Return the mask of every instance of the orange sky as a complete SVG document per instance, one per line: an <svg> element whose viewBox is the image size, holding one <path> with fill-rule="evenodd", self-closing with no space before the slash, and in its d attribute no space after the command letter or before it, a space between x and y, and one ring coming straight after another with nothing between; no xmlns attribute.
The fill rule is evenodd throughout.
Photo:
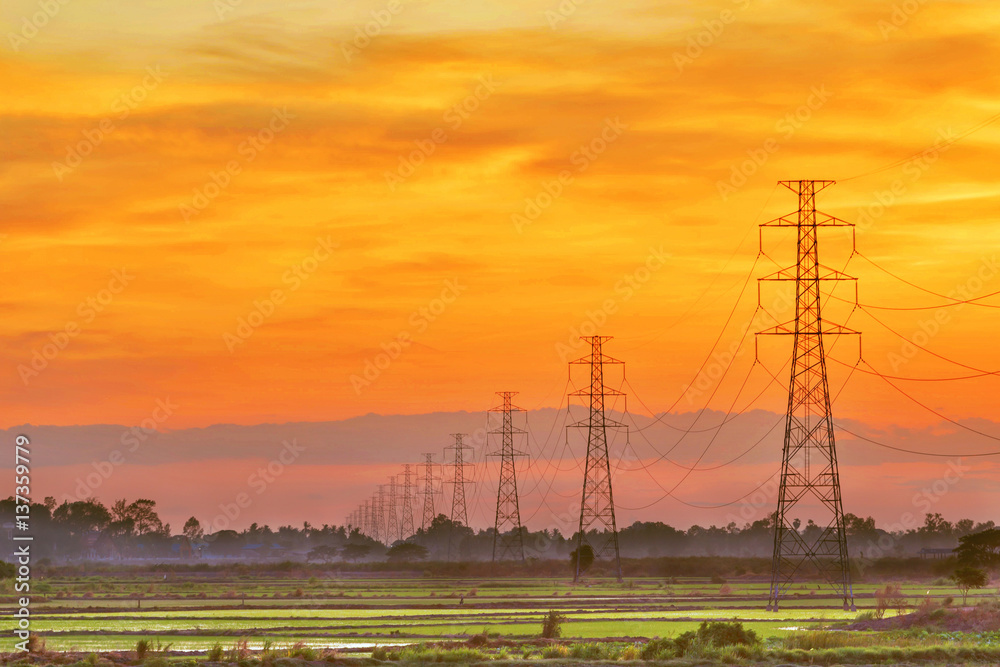
<svg viewBox="0 0 1000 667"><path fill-rule="evenodd" d="M2 195L2 310L3 424L137 424L167 397L179 406L161 428L337 419L355 415L486 409L498 389L516 389L525 407L558 406L567 374L562 346L611 299L613 312L599 331L617 337L607 350L628 362L630 383L649 407L664 410L680 396L724 323L756 253L755 223L796 209L795 196L774 186L777 179L844 178L820 196L820 209L851 221L890 195L893 201L858 231L858 249L892 271L942 293L967 284L992 259L1000 238L994 177L1000 124L984 126L935 156L857 178L975 127L999 111L1000 12L989 2L933 2L906 16L890 2L579 2L370 2L340 3L178 0L168 3L68 2L42 21L36 1L4 2L0 78L4 83ZM956 312L927 345L940 353L986 370L1000 367L994 309L967 307ZM878 424L926 425L935 421L877 381L856 375L837 403L837 414ZM861 312L850 323L864 331L864 356L874 367L900 375L949 376L965 372L922 353L893 369L900 342ZM997 398L995 379L907 387L924 401L956 418L992 418ZM929 305L941 300L905 287L856 256L849 265L866 304ZM710 407L725 410L753 357L751 341ZM934 311L879 312L884 322L911 336ZM757 306L751 283L720 345L729 348ZM783 265L792 257L791 235L771 231L764 239L768 254ZM365 384L350 381L399 341L401 354ZM827 263L842 268L850 246L834 231L823 249ZM761 341L762 358L777 373L790 341ZM745 183L720 195L720 185L756 156ZM857 344L844 340L832 354L853 364ZM38 357L54 339L66 345L43 363ZM782 409L781 390L762 398L763 407ZM832 383L839 388L846 370L832 363ZM982 294L1000 289L999 275L984 282ZM761 259L756 276L776 269ZM834 320L850 310L831 306ZM678 406L698 409L704 398Z"/></svg>

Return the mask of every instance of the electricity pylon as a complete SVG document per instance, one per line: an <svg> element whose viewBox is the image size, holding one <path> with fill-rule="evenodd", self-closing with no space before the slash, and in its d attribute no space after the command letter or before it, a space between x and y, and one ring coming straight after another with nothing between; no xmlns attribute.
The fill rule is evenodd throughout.
<svg viewBox="0 0 1000 667"><path fill-rule="evenodd" d="M415 533L414 527L412 503L413 489L411 481L411 464L404 464L402 499L402 513L400 525L400 539L407 539Z"/></svg>
<svg viewBox="0 0 1000 667"><path fill-rule="evenodd" d="M567 428L586 428L588 432L587 456L583 484L579 530L577 542L577 557L573 581L577 582L586 569L582 564L582 549L585 544L592 548L595 560L613 557L618 580L622 581L622 574L612 488L612 480L607 435L607 428L626 428L625 424L607 417L605 413L606 397L616 398L624 396L623 392L606 387L604 380L604 366L624 363L602 353L602 348L605 341L611 340L611 336L580 337L591 346L590 354L569 363L573 365L588 365L590 369L589 387L569 395L589 398L589 414L587 418L573 424Z"/></svg>
<svg viewBox="0 0 1000 667"><path fill-rule="evenodd" d="M370 504L368 500L365 500L362 507L362 516L360 533L366 536L370 536L371 532L370 511Z"/></svg>
<svg viewBox="0 0 1000 667"><path fill-rule="evenodd" d="M501 437L500 450L487 455L501 457L493 546L493 562L510 557L524 562L523 534L520 517L516 476L515 457L527 455L525 453L514 449L514 436L526 435L526 430L513 427L512 413L524 410L511 404L512 398L518 392L496 392L501 399L502 404L488 411L501 413L500 429L488 431L490 435L497 435Z"/></svg>
<svg viewBox="0 0 1000 667"><path fill-rule="evenodd" d="M385 485L378 485L378 490L375 495L374 501L375 505L375 515L374 528L372 537L378 542L385 543L386 537L385 487Z"/></svg>
<svg viewBox="0 0 1000 667"><path fill-rule="evenodd" d="M453 462L447 465L453 469L452 479L446 483L453 485L451 516L452 523L459 523L464 526L468 526L468 520L465 485L472 483L465 480L465 467L472 464L465 463L464 456L464 451L473 449L470 445L465 445L463 440L466 434L457 433L452 435L455 439L454 443L444 449L453 451Z"/></svg>
<svg viewBox="0 0 1000 667"><path fill-rule="evenodd" d="M390 490L388 498L386 525L386 544L390 545L400 538L400 527L397 509L397 476L390 476Z"/></svg>
<svg viewBox="0 0 1000 667"><path fill-rule="evenodd" d="M816 211L815 195L834 181L800 180L779 182L799 196L799 211L762 224L761 227L792 227L797 229L797 264L760 279L764 281L794 281L796 286L795 320L758 332L765 335L792 335L794 339L782 463L775 526L771 584L767 609L777 611L781 599L794 579L808 564L842 597L845 610L854 609L854 604L824 348L824 336L859 333L840 325L824 323L821 313L821 281L857 279L822 265L818 255L818 228L844 226L853 229L853 224ZM815 529L799 531L801 517L793 516L797 510L819 511L826 516ZM795 508L802 501L813 504Z"/></svg>
<svg viewBox="0 0 1000 667"><path fill-rule="evenodd" d="M441 489L435 487L435 482L440 481L440 477L434 474L433 453L425 453L424 473L421 480L423 484L423 509L421 529L427 531L430 527L435 517L434 499L434 495L441 493Z"/></svg>
<svg viewBox="0 0 1000 667"><path fill-rule="evenodd" d="M463 441L465 434L451 434L455 439L454 443L444 449L453 451L453 462L449 466L453 468L452 478L448 483L452 484L453 488L451 514L451 525L449 531L447 555L447 561L451 560L453 533L456 525L468 526L468 520L465 485L469 483L465 478L465 471L467 464L464 459L464 453L467 448L471 451L472 447L465 445Z"/></svg>

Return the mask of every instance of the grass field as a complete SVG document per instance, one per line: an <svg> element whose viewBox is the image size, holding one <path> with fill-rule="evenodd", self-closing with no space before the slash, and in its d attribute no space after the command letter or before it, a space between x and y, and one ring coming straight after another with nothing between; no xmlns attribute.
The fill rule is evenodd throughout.
<svg viewBox="0 0 1000 667"><path fill-rule="evenodd" d="M583 640L617 638L623 641L674 636L697 627L705 620L740 620L762 637L779 639L852 621L863 611L873 609L875 584L855 586L857 611L845 611L816 585L796 585L779 612L766 612L767 583L758 579L735 579L722 584L705 579L630 579L623 583L601 579L574 586L569 580L535 579L478 580L426 578L416 574L405 577L327 577L290 574L266 578L210 573L135 574L127 572L113 576L50 577L35 581L31 629L53 650L106 651L132 649L139 639L149 639L177 650L205 651L217 644L229 647L244 637L251 648L294 645L360 650L442 640L465 640L477 635L517 640L538 638L544 616L552 609L563 615L562 638ZM960 598L960 592L949 586L912 582L903 584L903 593L914 607L924 599ZM12 651L14 620L7 614L0 623L0 651ZM5 611L14 607L11 591L4 598Z"/></svg>

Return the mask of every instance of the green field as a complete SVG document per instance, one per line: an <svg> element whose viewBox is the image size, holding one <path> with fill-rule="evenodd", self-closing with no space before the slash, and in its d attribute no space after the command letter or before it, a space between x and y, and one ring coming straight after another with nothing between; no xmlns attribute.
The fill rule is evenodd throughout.
<svg viewBox="0 0 1000 667"><path fill-rule="evenodd" d="M149 639L176 650L205 651L215 645L230 646L244 638L250 647L304 645L349 651L444 640L466 640L478 634L520 641L538 638L544 616L552 609L563 615L562 638L583 640L615 638L624 641L675 636L698 627L702 621L738 619L764 639L787 637L796 633L842 625L874 607L875 584L855 586L857 611L845 611L817 585L795 585L780 612L766 612L767 583L756 578L733 579L720 585L703 578L671 579L594 580L576 586L567 580L535 579L470 580L421 577L287 575L260 578L214 573L135 574L125 571L109 576L48 577L36 581L32 610L32 630L51 650L108 651L132 649L139 639ZM903 593L913 607L928 599L960 598L960 593L950 586L903 582ZM12 651L14 621L7 614L1 622L1 651ZM5 612L14 606L10 592L3 598Z"/></svg>

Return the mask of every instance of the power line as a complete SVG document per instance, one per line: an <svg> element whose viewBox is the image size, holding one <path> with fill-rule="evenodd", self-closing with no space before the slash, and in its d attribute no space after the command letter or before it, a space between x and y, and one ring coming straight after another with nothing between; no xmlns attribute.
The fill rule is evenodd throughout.
<svg viewBox="0 0 1000 667"><path fill-rule="evenodd" d="M858 308L878 324L897 337L919 349L933 356L958 366L986 375L995 375L1000 374L996 371L989 371L956 361L933 351L928 348L923 346L908 338L891 327L864 308L860 307Z"/></svg>
<svg viewBox="0 0 1000 667"><path fill-rule="evenodd" d="M838 179L839 182L844 182L861 178L888 170L906 163L916 158L927 154L932 151L941 151L953 145L959 141L982 129L1000 119L1000 112L977 124L965 132L952 139L945 142L940 146L933 146L922 150L883 166L867 172L846 178Z"/></svg>
<svg viewBox="0 0 1000 667"><path fill-rule="evenodd" d="M1000 294L1000 291L994 292L970 299L959 299L930 290L914 283L894 273L883 267L868 257L857 251L857 254L877 268L897 280L916 289L940 298L946 299L952 302L950 305L966 305L966 304L992 308L1000 308L1000 305L981 303L979 301L986 298ZM883 307L883 309L896 309L892 308Z"/></svg>

